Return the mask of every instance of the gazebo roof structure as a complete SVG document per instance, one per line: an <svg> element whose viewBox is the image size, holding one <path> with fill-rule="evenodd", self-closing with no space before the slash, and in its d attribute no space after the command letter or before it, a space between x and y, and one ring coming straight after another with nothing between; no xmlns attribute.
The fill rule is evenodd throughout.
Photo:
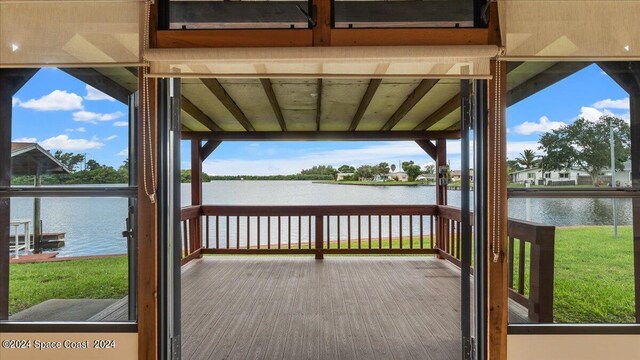
<svg viewBox="0 0 640 360"><path fill-rule="evenodd" d="M48 174L62 174L71 172L67 167L54 157L46 150L36 143L11 142L11 155L12 175L17 176Z"/></svg>

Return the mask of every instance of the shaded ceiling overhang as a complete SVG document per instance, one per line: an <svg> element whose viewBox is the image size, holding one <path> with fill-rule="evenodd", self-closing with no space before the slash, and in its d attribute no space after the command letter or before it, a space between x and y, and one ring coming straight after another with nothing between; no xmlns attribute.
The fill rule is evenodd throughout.
<svg viewBox="0 0 640 360"><path fill-rule="evenodd" d="M640 12L640 1L631 0L498 0L500 27L505 50L505 60L576 61L589 61L622 60L627 61L640 60L640 22L637 17Z"/></svg>
<svg viewBox="0 0 640 360"><path fill-rule="evenodd" d="M35 143L11 143L11 172L13 176L35 175L44 174L61 174L70 173L70 170L50 153L39 145Z"/></svg>
<svg viewBox="0 0 640 360"><path fill-rule="evenodd" d="M0 68L41 67L94 67L117 66L137 66L142 64L142 52L145 3L141 0L71 0L59 1L47 0L43 1L31 0L0 0Z"/></svg>
<svg viewBox="0 0 640 360"><path fill-rule="evenodd" d="M150 77L219 78L254 78L258 77L281 78L383 78L391 77L404 78L428 78L485 79L490 78L490 60L498 54L498 47L493 45L481 46L432 46L354 47L301 47L279 48L149 49L144 57L151 62Z"/></svg>

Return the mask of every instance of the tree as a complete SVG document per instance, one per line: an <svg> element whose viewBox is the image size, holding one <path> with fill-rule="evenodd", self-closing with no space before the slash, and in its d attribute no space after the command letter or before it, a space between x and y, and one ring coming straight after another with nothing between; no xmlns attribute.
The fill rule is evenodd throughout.
<svg viewBox="0 0 640 360"><path fill-rule="evenodd" d="M341 173L353 173L357 170L352 166L348 165L343 165L339 167L338 170Z"/></svg>
<svg viewBox="0 0 640 360"><path fill-rule="evenodd" d="M56 150L53 154L54 157L63 164L65 165L65 167L71 171L75 171L77 165L83 161L85 157L83 154L64 153L60 150Z"/></svg>
<svg viewBox="0 0 640 360"><path fill-rule="evenodd" d="M409 166L414 165L414 161L405 161L403 162L402 163L402 170L407 173Z"/></svg>
<svg viewBox="0 0 640 360"><path fill-rule="evenodd" d="M383 179L387 179L386 178L389 173L390 169L389 164L385 162L380 162L376 167L376 174L377 174L383 177Z"/></svg>
<svg viewBox="0 0 640 360"><path fill-rule="evenodd" d="M355 176L359 179L364 180L370 180L374 177L375 173L375 168L369 165L363 165L359 167L358 167L355 172Z"/></svg>
<svg viewBox="0 0 640 360"><path fill-rule="evenodd" d="M540 161L538 156L536 155L534 151L529 149L525 149L522 153L520 153L518 158L516 160L518 164L523 166L525 169L529 169L538 165Z"/></svg>
<svg viewBox="0 0 640 360"><path fill-rule="evenodd" d="M391 164L390 167L391 172L395 172L396 168L396 165L395 164Z"/></svg>
<svg viewBox="0 0 640 360"><path fill-rule="evenodd" d="M542 135L539 141L540 147L546 154L541 161L542 171L561 170L577 167L585 171L591 176L592 182L595 186L599 174L610 165L610 126L614 131L615 168L620 170L624 170L624 164L630 156L630 126L623 120L612 116L605 115L592 122L580 117L574 123L564 126L549 133Z"/></svg>
<svg viewBox="0 0 640 360"><path fill-rule="evenodd" d="M329 165L316 165L309 169L305 169L301 171L301 175L326 175L331 176L335 179L337 175L338 171L337 169L333 168L333 166Z"/></svg>
<svg viewBox="0 0 640 360"><path fill-rule="evenodd" d="M435 165L433 164L428 164L424 166L424 173L430 175L436 174L435 173Z"/></svg>
<svg viewBox="0 0 640 360"><path fill-rule="evenodd" d="M409 178L409 181L415 181L415 180L421 173L421 169L419 165L411 164L406 166L406 171Z"/></svg>

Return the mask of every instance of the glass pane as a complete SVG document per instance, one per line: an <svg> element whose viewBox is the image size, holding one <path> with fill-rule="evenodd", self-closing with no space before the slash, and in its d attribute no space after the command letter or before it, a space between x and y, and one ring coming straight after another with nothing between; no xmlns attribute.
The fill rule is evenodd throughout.
<svg viewBox="0 0 640 360"><path fill-rule="evenodd" d="M123 237L129 210L129 200L125 198L14 198L10 200L9 225L8 231L10 248L9 295L9 320L39 322L46 321L122 321L135 320L135 304L129 310L128 295L136 289L129 288L130 262L133 255L130 249L135 249L135 239ZM40 233L33 225L39 225Z"/></svg>
<svg viewBox="0 0 640 360"><path fill-rule="evenodd" d="M175 29L237 29L292 28L308 28L309 22L307 16L309 12L309 1L282 1L278 0L256 1L225 1L221 0L205 1L174 1L170 5L170 28Z"/></svg>
<svg viewBox="0 0 640 360"><path fill-rule="evenodd" d="M510 260L511 288L537 303L532 287L536 287L542 296L538 302L540 311L552 310L552 318L540 319L539 322L574 323L634 323L634 281L632 215L632 199L523 199L509 199L509 212L513 226L529 227L538 230L520 238L512 232ZM510 302L510 323L537 322L529 316L533 312L525 310L528 305L518 304L521 296L513 295ZM539 247L542 254L538 263L532 253L535 246ZM550 302L543 295L551 289L554 301ZM522 223L520 219L533 221L533 223ZM546 272L551 266L554 272Z"/></svg>
<svg viewBox="0 0 640 360"><path fill-rule="evenodd" d="M532 193L530 198L512 197L509 201L509 285L511 289L509 319L513 323L634 323L634 291L633 200L629 198L577 198L541 198ZM578 191L631 186L631 171L630 112L629 95L615 82L621 78L615 63L564 62L513 62L507 64L508 177L510 192L543 191Z"/></svg>
<svg viewBox="0 0 640 360"><path fill-rule="evenodd" d="M343 28L402 27L473 27L473 1L467 0L435 0L427 1L405 0L392 1L380 0L335 0L335 27Z"/></svg>
<svg viewBox="0 0 640 360"><path fill-rule="evenodd" d="M84 69L64 69L46 68L35 73L13 97L11 136L12 185L16 186L51 185L80 185L113 184L126 185L129 181L128 161L129 157L129 96L137 90L137 71L124 68Z"/></svg>

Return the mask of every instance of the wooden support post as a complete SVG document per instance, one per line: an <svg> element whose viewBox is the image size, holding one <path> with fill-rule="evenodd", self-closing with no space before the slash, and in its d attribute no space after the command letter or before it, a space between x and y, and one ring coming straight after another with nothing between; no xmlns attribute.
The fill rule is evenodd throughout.
<svg viewBox="0 0 640 360"><path fill-rule="evenodd" d="M324 229L324 216L316 216L315 219L315 260L323 260L323 254L319 251L323 249Z"/></svg>
<svg viewBox="0 0 640 360"><path fill-rule="evenodd" d="M551 226L541 226L536 229L535 240L531 245L530 262L530 289L529 291L530 305L528 310L529 318L535 322L540 323L553 323L553 305L554 283L554 258L555 228ZM521 249L521 253L524 253L524 249ZM511 255L511 248L508 253Z"/></svg>
<svg viewBox="0 0 640 360"><path fill-rule="evenodd" d="M630 93L630 116L631 138L631 177L633 187L640 187L640 91ZM640 323L640 198L632 198L633 230L634 271L635 291L635 317L636 323ZM640 89L640 84L637 85Z"/></svg>
<svg viewBox="0 0 640 360"><path fill-rule="evenodd" d="M41 253L42 249L42 237L41 214L41 198L35 196L34 200L33 221L33 225L34 253ZM41 187L41 178L40 169L37 169L35 174L34 185L36 187ZM29 238L24 240L29 241Z"/></svg>
<svg viewBox="0 0 640 360"><path fill-rule="evenodd" d="M331 45L331 10L332 0L312 0L312 7L313 5L312 16L316 22L316 26L312 29L313 35L313 46L327 46Z"/></svg>
<svg viewBox="0 0 640 360"><path fill-rule="evenodd" d="M11 184L11 156L12 112L12 97L39 69L0 69L0 187L9 187ZM9 264L10 258L9 254L10 228L10 199L0 197L0 320L8 320L9 310L9 275L10 269Z"/></svg>
<svg viewBox="0 0 640 360"><path fill-rule="evenodd" d="M138 130L139 158L137 162L139 175L137 229L138 253L142 255L138 257L138 354L138 359L157 360L158 324L157 287L158 283L157 278L158 257L157 240L158 219L157 204L152 202L145 192L143 182L147 181L149 187L151 183L152 169L156 171L155 177L157 178L158 161L157 144L157 79L148 79L149 83L150 118L151 128L151 144L154 154L153 160L149 156L149 150L148 137L144 139L142 129L144 120L142 116L142 103L144 99L140 98L139 115L140 132ZM141 75L138 80L140 90L145 79ZM147 178L143 178L145 163ZM143 161L142 156L147 156L147 162ZM151 168L151 160L157 162ZM143 150L143 144L147 146Z"/></svg>
<svg viewBox="0 0 640 360"><path fill-rule="evenodd" d="M447 183L441 179L446 179L446 174L440 174L440 166L446 166L446 139L438 139L436 142L436 198L436 203L438 206L447 205ZM446 250L446 246L448 237L448 231L447 220L438 216L436 236L438 247L443 250ZM444 258L439 255L440 260Z"/></svg>
<svg viewBox="0 0 640 360"><path fill-rule="evenodd" d="M191 206L202 206L202 174L201 141L195 139L191 141ZM193 247L190 249L192 252L202 247L202 233L201 218L196 216L191 222L193 238L191 238Z"/></svg>
<svg viewBox="0 0 640 360"><path fill-rule="evenodd" d="M13 89L9 89L9 84L4 77L3 70L0 68L0 186L10 186L11 182L11 152L12 102ZM9 244L10 238L10 199L6 198L0 198L0 320L8 320L9 298L9 274L10 248Z"/></svg>
<svg viewBox="0 0 640 360"><path fill-rule="evenodd" d="M491 65L493 80L489 81L488 97L489 117L486 142L487 150L487 166L486 170L488 187L487 192L487 213L488 269L488 330L488 358L494 360L506 359L507 343L508 301L507 278L507 222L506 151L506 62L500 62L496 70L496 63L492 60ZM496 97L500 98L497 111L495 110ZM498 258L494 259L493 252L497 252ZM496 78L501 79L496 87Z"/></svg>

